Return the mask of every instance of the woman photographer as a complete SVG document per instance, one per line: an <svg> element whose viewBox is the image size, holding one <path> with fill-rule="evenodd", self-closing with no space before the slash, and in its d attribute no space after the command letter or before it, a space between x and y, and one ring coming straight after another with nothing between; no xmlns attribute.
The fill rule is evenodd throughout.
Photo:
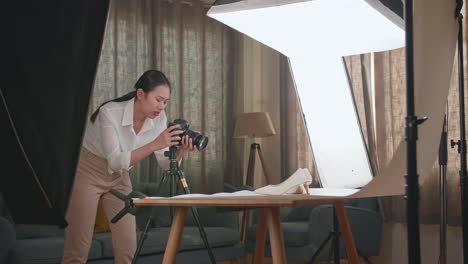
<svg viewBox="0 0 468 264"><path fill-rule="evenodd" d="M176 124L167 128L167 118L164 111L170 98L171 90L169 81L161 71L149 70L140 77L134 86L135 90L123 96L102 104L92 115L86 129L76 173L65 218L68 224L65 232L64 255L61 263L86 263L92 239L98 202L101 201L108 219L116 215L123 207L122 201L113 196L109 191L114 189L125 194L132 192L132 187L128 172L130 168L151 154L155 154L159 164L164 169L169 169L169 160L164 156L164 152L169 146L176 145L181 141L182 145L178 148L177 159L181 160L187 152L196 150L188 136L181 139L179 134L183 133ZM115 263L131 263L136 247L136 227L134 216L127 214L116 223L110 225Z"/></svg>

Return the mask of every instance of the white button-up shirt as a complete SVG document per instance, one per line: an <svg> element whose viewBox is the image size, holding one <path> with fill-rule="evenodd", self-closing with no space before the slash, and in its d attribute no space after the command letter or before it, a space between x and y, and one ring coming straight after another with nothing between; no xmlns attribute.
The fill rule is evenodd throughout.
<svg viewBox="0 0 468 264"><path fill-rule="evenodd" d="M114 172L125 173L131 168L130 164L131 160L131 152L147 144L156 138L163 131L167 128L167 117L163 110L160 115L153 119L146 118L140 132L136 134L133 127L134 99L130 100L121 102L110 102L101 107L98 115L94 123L88 121L83 141L83 146L92 153L107 160L109 174L113 174ZM162 169L169 169L169 159L164 156L164 151L168 151L168 147L154 152L159 164Z"/></svg>

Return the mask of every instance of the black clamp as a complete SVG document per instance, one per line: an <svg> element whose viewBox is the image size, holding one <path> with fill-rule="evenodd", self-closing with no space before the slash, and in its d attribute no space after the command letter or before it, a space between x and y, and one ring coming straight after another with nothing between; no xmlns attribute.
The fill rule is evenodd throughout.
<svg viewBox="0 0 468 264"><path fill-rule="evenodd" d="M426 116L418 119L416 116L408 116L410 117L406 117L406 125L407 123L406 130L406 138L407 140L414 139L412 140L417 140L417 134L418 136L417 130L417 126L423 123L427 120L428 120L428 117Z"/></svg>
<svg viewBox="0 0 468 264"><path fill-rule="evenodd" d="M148 197L142 193L135 191L130 192L128 195L124 195L124 194L118 191L114 190L110 190L110 193L117 197L118 199L123 200L125 204L124 208L111 219L111 223L115 224L117 222L125 215L128 213L133 214L131 215L136 215L138 209L134 206L132 198L138 198L142 199Z"/></svg>

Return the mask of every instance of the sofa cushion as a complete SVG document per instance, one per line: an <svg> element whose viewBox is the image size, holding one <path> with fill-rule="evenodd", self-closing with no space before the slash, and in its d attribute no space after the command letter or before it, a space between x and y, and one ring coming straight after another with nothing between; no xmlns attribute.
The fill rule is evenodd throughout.
<svg viewBox="0 0 468 264"><path fill-rule="evenodd" d="M239 212L237 211L221 211L217 208L209 207L201 207L197 209L200 223L204 226L215 227L224 227L239 230L239 222L238 218ZM196 227L196 221L191 210L187 213L186 226L192 226Z"/></svg>
<svg viewBox="0 0 468 264"><path fill-rule="evenodd" d="M239 231L228 228L220 227L208 227L204 228L210 245L212 247L217 247L230 246L238 243L240 238ZM181 249L184 250L200 249L205 247L197 227L186 227L183 234L181 244Z"/></svg>
<svg viewBox="0 0 468 264"><path fill-rule="evenodd" d="M21 239L17 240L16 249L21 257L21 263L27 264L58 263L60 262L63 254L63 248L64 238L61 236L57 236L55 237ZM99 242L93 240L91 246L88 258L91 259L97 259L102 257L102 248Z"/></svg>
<svg viewBox="0 0 468 264"><path fill-rule="evenodd" d="M16 231L16 239L41 238L54 237L56 236L60 233L59 229L57 226L45 225L18 225L15 227Z"/></svg>
<svg viewBox="0 0 468 264"><path fill-rule="evenodd" d="M5 200L4 199L3 195L0 191L0 216L6 219L11 223L13 224L14 222L8 207Z"/></svg>
<svg viewBox="0 0 468 264"><path fill-rule="evenodd" d="M147 237L144 242L143 247L141 250L140 254L155 254L164 252L165 248L165 242L161 236L157 233L150 230ZM103 257L113 258L112 241L112 236L110 232L108 233L98 233L94 235L94 239L100 242L103 249ZM138 232L137 237L137 241L139 241L141 232ZM167 234L166 237L167 240Z"/></svg>
<svg viewBox="0 0 468 264"><path fill-rule="evenodd" d="M301 222L283 222L282 227L284 236L284 240L287 247L298 247L306 245L310 243L308 237L309 231L309 227L308 222L304 222L300 221ZM253 225L248 228L247 235L247 241L256 241L256 236L257 226ZM267 236L266 240L269 244L269 235L267 231Z"/></svg>
<svg viewBox="0 0 468 264"><path fill-rule="evenodd" d="M230 246L239 243L239 232L232 229L220 227L204 227L211 247L219 247ZM142 249L140 253L142 255L163 253L166 246L170 228L153 228L148 232L148 236L145 241ZM192 250L205 248L203 241L201 238L197 227L185 227L180 246L180 250ZM98 240L102 245L104 257L113 257L112 248L112 241L110 233L100 233L94 235L94 239ZM137 238L139 241L141 232L139 232Z"/></svg>
<svg viewBox="0 0 468 264"><path fill-rule="evenodd" d="M13 225L5 218L0 216L0 263L6 263L8 258L12 253L15 243L15 231Z"/></svg>
<svg viewBox="0 0 468 264"><path fill-rule="evenodd" d="M309 217L310 211L318 205L315 204L311 204L313 205L308 205L290 208L289 211L286 211L287 214L283 217L282 218L282 222L287 222L292 221L290 222L301 221L307 221ZM282 211L283 213L283 209L282 207Z"/></svg>

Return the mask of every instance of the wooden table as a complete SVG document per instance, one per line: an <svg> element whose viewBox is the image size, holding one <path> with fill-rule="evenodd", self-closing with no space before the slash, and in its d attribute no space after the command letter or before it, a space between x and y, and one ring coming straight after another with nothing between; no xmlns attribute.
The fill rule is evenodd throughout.
<svg viewBox="0 0 468 264"><path fill-rule="evenodd" d="M171 264L176 262L176 256L178 252L186 218L189 208L193 206L198 207L229 207L258 208L259 210L256 239L256 246L254 256L254 263L263 263L267 225L269 231L272 256L272 260L274 264L283 264L287 262L280 216L280 207L289 207L318 203L334 203L339 224L340 231L344 242L348 258L349 264L358 264L359 262L357 251L354 242L345 209L343 197L322 197L302 195L261 196L261 195L226 197L208 195L203 197L191 197L155 198L136 200L133 202L135 206L170 206L175 207L175 213L173 219L163 260L163 264Z"/></svg>

